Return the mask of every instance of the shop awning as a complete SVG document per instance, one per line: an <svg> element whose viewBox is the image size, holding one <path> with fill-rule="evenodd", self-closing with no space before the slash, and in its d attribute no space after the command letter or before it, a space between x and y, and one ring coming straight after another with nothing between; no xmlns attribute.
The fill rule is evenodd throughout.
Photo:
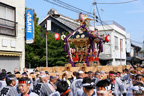
<svg viewBox="0 0 144 96"><path fill-rule="evenodd" d="M22 54L23 53L13 52L1 52L0 50L0 56L21 56Z"/></svg>

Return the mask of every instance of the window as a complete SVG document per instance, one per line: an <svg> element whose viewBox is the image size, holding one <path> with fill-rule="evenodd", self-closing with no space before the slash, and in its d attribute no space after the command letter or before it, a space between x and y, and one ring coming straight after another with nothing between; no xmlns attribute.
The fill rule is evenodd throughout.
<svg viewBox="0 0 144 96"><path fill-rule="evenodd" d="M120 39L120 43L121 51L123 51L123 39Z"/></svg>
<svg viewBox="0 0 144 96"><path fill-rule="evenodd" d="M2 34L14 36L16 35L16 29L15 14L15 8L4 4L2 3L0 3L0 13L1 11L0 18L0 34Z"/></svg>
<svg viewBox="0 0 144 96"><path fill-rule="evenodd" d="M115 36L115 50L118 50L118 38L119 37Z"/></svg>

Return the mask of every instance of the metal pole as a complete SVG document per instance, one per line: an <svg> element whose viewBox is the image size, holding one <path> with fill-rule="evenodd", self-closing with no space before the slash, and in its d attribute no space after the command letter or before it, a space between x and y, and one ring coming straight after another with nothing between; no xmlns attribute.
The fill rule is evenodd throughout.
<svg viewBox="0 0 144 96"><path fill-rule="evenodd" d="M120 42L120 65L122 65L121 62L121 39Z"/></svg>
<svg viewBox="0 0 144 96"><path fill-rule="evenodd" d="M94 0L93 4L94 6L94 13L93 11L94 19L94 31L96 28L96 0Z"/></svg>
<svg viewBox="0 0 144 96"><path fill-rule="evenodd" d="M47 18L46 20L46 67L48 67L48 54L47 41Z"/></svg>

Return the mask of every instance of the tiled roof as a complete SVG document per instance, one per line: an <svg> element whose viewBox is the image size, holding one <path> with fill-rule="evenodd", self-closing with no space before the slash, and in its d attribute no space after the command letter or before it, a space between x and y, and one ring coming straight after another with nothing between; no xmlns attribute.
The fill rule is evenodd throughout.
<svg viewBox="0 0 144 96"><path fill-rule="evenodd" d="M72 19L63 15L60 15L60 17L56 18L55 19L65 25L73 30L74 30L80 26L79 23L76 22Z"/></svg>

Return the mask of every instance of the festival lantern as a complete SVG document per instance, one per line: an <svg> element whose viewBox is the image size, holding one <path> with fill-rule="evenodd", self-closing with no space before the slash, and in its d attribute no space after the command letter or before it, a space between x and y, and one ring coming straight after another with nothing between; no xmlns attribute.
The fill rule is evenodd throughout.
<svg viewBox="0 0 144 96"><path fill-rule="evenodd" d="M71 49L71 53L74 54L75 53L75 49Z"/></svg>
<svg viewBox="0 0 144 96"><path fill-rule="evenodd" d="M55 33L55 39L58 40L60 39L60 37L59 33Z"/></svg>
<svg viewBox="0 0 144 96"><path fill-rule="evenodd" d="M107 35L105 39L106 42L109 42L110 40L110 35Z"/></svg>

